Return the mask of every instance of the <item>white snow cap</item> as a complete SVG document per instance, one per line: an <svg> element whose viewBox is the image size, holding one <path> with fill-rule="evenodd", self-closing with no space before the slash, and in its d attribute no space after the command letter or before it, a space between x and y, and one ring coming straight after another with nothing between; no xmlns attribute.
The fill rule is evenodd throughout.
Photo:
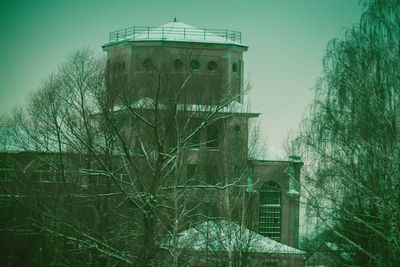
<svg viewBox="0 0 400 267"><path fill-rule="evenodd" d="M305 254L305 252L300 250L283 244L261 235L228 220L222 220L218 221L207 221L195 227L182 232L179 238L179 247L191 250L200 251L227 251L230 247L233 251L240 250L244 250L250 252L260 253L293 254Z"/></svg>
<svg viewBox="0 0 400 267"><path fill-rule="evenodd" d="M165 24L158 27L141 27L137 26L120 30L110 33L110 42L120 41L124 40L135 41L153 40L166 41L195 42L206 43L227 44L231 44L248 47L241 43L241 32L222 29L200 29L179 21L177 21L175 17L174 21Z"/></svg>
<svg viewBox="0 0 400 267"><path fill-rule="evenodd" d="M209 113L227 113L248 115L250 116L257 117L260 113L248 105L242 104L236 101L231 101L230 103L218 105L192 104L177 104L176 107L178 111L185 111ZM145 97L131 104L130 107L134 109L147 109L151 110L155 108L155 104L154 100L148 97ZM128 107L125 105L116 105L113 107L113 111L118 112L116 111L126 110ZM167 105L159 103L157 107L158 109L167 110L169 107Z"/></svg>

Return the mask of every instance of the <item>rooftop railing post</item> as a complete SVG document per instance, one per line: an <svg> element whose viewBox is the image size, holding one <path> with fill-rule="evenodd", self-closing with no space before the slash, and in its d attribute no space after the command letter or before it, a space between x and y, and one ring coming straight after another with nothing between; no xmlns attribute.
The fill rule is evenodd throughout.
<svg viewBox="0 0 400 267"><path fill-rule="evenodd" d="M206 29L204 29L204 40L206 40Z"/></svg>
<svg viewBox="0 0 400 267"><path fill-rule="evenodd" d="M149 33L150 27L147 27L148 39L149 37Z"/></svg>
<svg viewBox="0 0 400 267"><path fill-rule="evenodd" d="M164 27L162 27L162 39L164 39Z"/></svg>
<svg viewBox="0 0 400 267"><path fill-rule="evenodd" d="M185 32L186 28L184 28L184 39L186 39L186 33Z"/></svg>
<svg viewBox="0 0 400 267"><path fill-rule="evenodd" d="M226 42L228 39L228 30L226 28L225 32Z"/></svg>
<svg viewBox="0 0 400 267"><path fill-rule="evenodd" d="M136 27L134 25L133 30L133 39L135 39L135 29Z"/></svg>

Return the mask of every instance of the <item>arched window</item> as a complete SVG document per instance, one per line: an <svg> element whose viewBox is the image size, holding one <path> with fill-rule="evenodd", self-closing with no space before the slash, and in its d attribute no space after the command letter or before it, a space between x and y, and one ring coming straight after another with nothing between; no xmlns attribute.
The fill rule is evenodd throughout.
<svg viewBox="0 0 400 267"><path fill-rule="evenodd" d="M263 235L275 240L280 241L281 235L281 191L280 187L277 183L271 182L267 182L262 186L260 190L259 201L259 232Z"/></svg>
<svg viewBox="0 0 400 267"><path fill-rule="evenodd" d="M207 146L208 148L212 148L217 149L218 147L218 137L219 133L218 132L218 128L215 126L213 125L207 128Z"/></svg>

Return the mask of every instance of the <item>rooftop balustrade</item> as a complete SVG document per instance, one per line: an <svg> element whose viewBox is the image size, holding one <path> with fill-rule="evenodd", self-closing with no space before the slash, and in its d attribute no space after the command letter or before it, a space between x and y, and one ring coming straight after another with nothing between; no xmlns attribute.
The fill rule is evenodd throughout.
<svg viewBox="0 0 400 267"><path fill-rule="evenodd" d="M162 26L158 27L138 26L135 26L118 30L109 33L109 41L110 43L128 40L173 40L186 41L190 42L193 41L202 42L200 41L210 42L241 43L241 32L224 29L199 29L191 27L186 27Z"/></svg>

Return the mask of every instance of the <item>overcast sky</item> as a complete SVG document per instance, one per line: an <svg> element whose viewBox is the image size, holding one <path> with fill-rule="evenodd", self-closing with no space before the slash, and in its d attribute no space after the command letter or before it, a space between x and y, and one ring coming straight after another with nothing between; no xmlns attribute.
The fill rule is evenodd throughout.
<svg viewBox="0 0 400 267"><path fill-rule="evenodd" d="M232 0L203 0L199 1L183 0L140 0L120 1L100 0L96 1L82 0L77 1L67 0L34 0L0 0L0 114L7 112L15 105L23 105L30 93L38 87L41 81L58 68L70 53L77 49L88 46L102 54L101 46L107 42L109 31L132 26L158 26L172 21L175 16L180 21L198 28L232 29L242 32L242 42L249 46L249 50L245 54L245 72L252 87L251 98L252 106L261 113L260 122L271 151L279 149L282 140L289 129L296 130L307 105L311 102L313 95L311 89L322 70L322 60L326 44L330 39L341 36L346 28L358 22L362 12L359 0Z"/></svg>

